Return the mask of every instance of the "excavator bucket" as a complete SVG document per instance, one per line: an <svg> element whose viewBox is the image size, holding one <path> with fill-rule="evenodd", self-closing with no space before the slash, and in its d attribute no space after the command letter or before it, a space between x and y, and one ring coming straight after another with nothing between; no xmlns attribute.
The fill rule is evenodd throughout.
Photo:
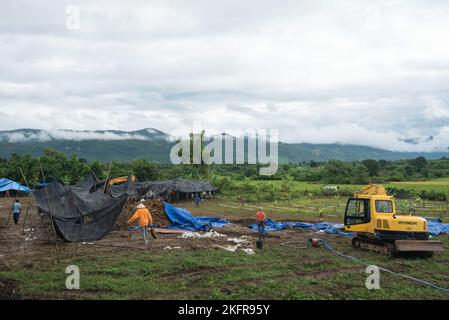
<svg viewBox="0 0 449 320"><path fill-rule="evenodd" d="M440 252L444 251L444 249L441 242L436 240L396 240L395 243L397 252Z"/></svg>

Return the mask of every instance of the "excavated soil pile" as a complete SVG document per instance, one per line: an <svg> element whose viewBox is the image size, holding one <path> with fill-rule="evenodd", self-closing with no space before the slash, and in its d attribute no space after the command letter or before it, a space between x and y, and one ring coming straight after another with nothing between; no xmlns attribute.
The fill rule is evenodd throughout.
<svg viewBox="0 0 449 320"><path fill-rule="evenodd" d="M153 224L161 227L170 225L171 223L168 218L165 212L163 202L159 200L147 200L143 203L149 210L153 218ZM121 213L116 222L117 225L122 229L127 229L127 222L132 216L135 212L135 208L137 204L129 204L125 205Z"/></svg>

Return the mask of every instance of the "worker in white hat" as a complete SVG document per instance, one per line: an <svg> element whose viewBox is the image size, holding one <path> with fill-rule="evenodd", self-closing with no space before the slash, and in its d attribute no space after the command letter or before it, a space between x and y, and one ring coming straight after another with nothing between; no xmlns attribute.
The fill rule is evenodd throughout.
<svg viewBox="0 0 449 320"><path fill-rule="evenodd" d="M129 225L134 221L138 219L139 219L139 226L140 226L142 230L142 234L144 239L145 245L148 249L148 231L149 227L153 228L153 220L150 211L147 209L142 200L137 206L136 208L137 210L133 216L129 219L128 224Z"/></svg>

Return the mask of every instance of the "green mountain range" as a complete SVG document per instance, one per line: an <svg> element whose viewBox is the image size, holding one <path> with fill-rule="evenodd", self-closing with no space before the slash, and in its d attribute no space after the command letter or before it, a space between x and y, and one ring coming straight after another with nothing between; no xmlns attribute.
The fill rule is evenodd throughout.
<svg viewBox="0 0 449 320"><path fill-rule="evenodd" d="M108 162L112 160L118 160L125 161L137 159L145 159L165 163L170 163L169 155L171 149L174 144L169 135L156 129L144 129L137 131L128 131L109 130L87 131L61 130L49 131L33 129L19 129L10 131L0 131L0 158L9 158L13 153L22 154L28 153L34 156L39 156L44 148L52 148L69 155L74 153L79 157L87 159L88 161L99 160L103 162ZM366 146L342 144L279 143L279 157L281 163L296 163L306 161L314 161L341 160L348 161L370 159L395 160L416 158L422 155L428 159L438 159L449 155L447 152L395 152Z"/></svg>

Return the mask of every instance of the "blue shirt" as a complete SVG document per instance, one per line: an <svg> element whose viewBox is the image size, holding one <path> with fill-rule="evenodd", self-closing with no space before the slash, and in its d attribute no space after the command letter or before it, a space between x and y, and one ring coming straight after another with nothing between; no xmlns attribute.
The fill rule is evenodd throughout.
<svg viewBox="0 0 449 320"><path fill-rule="evenodd" d="M14 203L13 206L13 213L20 213L21 211L21 204L19 203Z"/></svg>

